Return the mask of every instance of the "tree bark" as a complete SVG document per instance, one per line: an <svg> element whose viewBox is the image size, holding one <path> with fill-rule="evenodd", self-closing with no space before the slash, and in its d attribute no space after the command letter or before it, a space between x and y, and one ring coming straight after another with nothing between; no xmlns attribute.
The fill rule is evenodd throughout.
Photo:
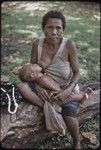
<svg viewBox="0 0 101 150"><path fill-rule="evenodd" d="M77 116L80 124L85 122L87 120L91 118L97 116L95 115L99 114L100 108L100 89L95 91L94 92L91 97L91 99L90 97L87 101L86 100L84 104L80 106L77 112Z"/></svg>
<svg viewBox="0 0 101 150"><path fill-rule="evenodd" d="M29 104L30 103L21 102L16 113L17 114L10 115L12 114L8 114L7 110L1 110L1 146L4 148L20 148L18 149L27 148L34 148L32 147L43 141L49 137L53 136L53 134L48 132L45 125L45 120L44 115L42 110L36 106ZM83 105L81 105L77 112L77 117L79 121L80 124L85 122L86 120L90 119L98 114L99 114L99 98L100 100L99 96L100 90L95 90L94 93L91 98L86 101Z"/></svg>

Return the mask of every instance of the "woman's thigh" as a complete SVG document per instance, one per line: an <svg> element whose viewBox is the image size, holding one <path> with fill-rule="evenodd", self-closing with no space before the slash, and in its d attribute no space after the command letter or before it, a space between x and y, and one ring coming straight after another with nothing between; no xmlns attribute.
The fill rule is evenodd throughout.
<svg viewBox="0 0 101 150"><path fill-rule="evenodd" d="M67 116L74 117L76 116L76 112L80 104L78 101L73 102L75 101L68 103L67 103L62 106L62 112L61 113L63 117Z"/></svg>

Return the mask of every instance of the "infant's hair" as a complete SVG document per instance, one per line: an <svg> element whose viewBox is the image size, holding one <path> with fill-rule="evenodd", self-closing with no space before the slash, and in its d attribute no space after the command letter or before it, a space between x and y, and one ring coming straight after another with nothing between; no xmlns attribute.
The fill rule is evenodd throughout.
<svg viewBox="0 0 101 150"><path fill-rule="evenodd" d="M30 68L28 68L32 65L29 63L25 64L24 67L23 65L21 69L19 69L19 77L21 81L25 82L26 81L25 78L24 78L27 73L30 73Z"/></svg>

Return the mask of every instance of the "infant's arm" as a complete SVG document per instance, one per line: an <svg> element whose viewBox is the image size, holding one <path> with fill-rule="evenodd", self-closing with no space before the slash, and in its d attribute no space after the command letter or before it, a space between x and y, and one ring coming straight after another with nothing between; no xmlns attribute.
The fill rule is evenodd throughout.
<svg viewBox="0 0 101 150"><path fill-rule="evenodd" d="M42 87L48 90L57 91L57 92L61 91L61 89L59 85L57 84L59 83L57 83L50 77L46 75L42 75L44 76L40 77L39 81L38 79L38 84Z"/></svg>

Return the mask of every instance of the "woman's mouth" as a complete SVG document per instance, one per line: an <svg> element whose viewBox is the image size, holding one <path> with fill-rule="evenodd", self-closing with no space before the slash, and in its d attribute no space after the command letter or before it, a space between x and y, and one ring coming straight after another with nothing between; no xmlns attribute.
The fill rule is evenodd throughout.
<svg viewBox="0 0 101 150"><path fill-rule="evenodd" d="M57 37L52 37L49 39L56 40L59 38Z"/></svg>

